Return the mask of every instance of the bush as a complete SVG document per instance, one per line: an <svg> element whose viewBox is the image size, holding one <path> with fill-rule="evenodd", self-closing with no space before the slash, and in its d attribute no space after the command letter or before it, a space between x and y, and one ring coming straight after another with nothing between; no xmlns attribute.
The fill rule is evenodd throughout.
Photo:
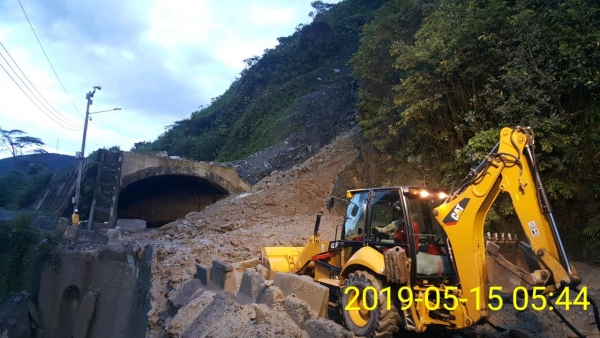
<svg viewBox="0 0 600 338"><path fill-rule="evenodd" d="M4 243L0 247L0 298L20 288L24 271L31 259L38 259L42 261L49 259L58 242L54 235L44 236L34 229L31 228L32 216L27 214L19 216L13 220L0 225L0 243ZM29 248L36 243L39 243L37 257L35 258L28 255Z"/></svg>
<svg viewBox="0 0 600 338"><path fill-rule="evenodd" d="M3 207L9 210L18 210L33 202L48 183L51 177L50 173L42 175L28 176L21 172L22 171L12 170L6 174L0 176L0 207Z"/></svg>

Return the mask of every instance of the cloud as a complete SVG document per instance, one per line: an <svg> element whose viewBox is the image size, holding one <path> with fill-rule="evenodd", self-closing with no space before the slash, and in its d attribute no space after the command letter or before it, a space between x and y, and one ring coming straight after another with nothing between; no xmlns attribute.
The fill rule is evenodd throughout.
<svg viewBox="0 0 600 338"><path fill-rule="evenodd" d="M0 0L0 40L44 97L69 121L82 126L86 103L85 94L99 83L103 89L95 94L91 112L119 107L123 110L94 115L88 133L86 154L98 146L120 145L128 150L134 142L154 139L164 131L164 126L187 117L201 105L222 94L245 67L243 60L263 53L277 44L276 38L292 34L299 23L306 23L311 9L309 0L280 1L272 0L217 1L199 0L108 0L101 2L66 0L43 1L21 0L23 5L48 56L71 98L67 97L38 44L17 1ZM0 127L7 129L22 129L52 145L60 138L59 150L73 154L80 148L82 132L69 130L61 127L39 111L0 68ZM8 66L0 57L0 65Z"/></svg>

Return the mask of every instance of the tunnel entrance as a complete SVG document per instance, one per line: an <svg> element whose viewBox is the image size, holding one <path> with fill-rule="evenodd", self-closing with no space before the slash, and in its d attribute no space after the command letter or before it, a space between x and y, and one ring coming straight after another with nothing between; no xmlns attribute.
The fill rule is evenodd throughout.
<svg viewBox="0 0 600 338"><path fill-rule="evenodd" d="M148 228L156 228L180 218L193 211L200 211L228 195L227 191L219 186L199 177L180 175L163 175L146 178L132 183L122 190L119 197L117 217L121 219L131 218L146 220Z"/></svg>

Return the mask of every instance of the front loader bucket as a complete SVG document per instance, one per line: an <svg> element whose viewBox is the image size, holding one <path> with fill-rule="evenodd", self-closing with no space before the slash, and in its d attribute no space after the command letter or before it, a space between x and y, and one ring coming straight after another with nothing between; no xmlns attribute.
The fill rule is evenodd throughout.
<svg viewBox="0 0 600 338"><path fill-rule="evenodd" d="M281 272L288 273L292 271L295 263L304 250L304 247L263 247L261 250L261 264L266 267L269 272L268 279L273 279L276 272Z"/></svg>

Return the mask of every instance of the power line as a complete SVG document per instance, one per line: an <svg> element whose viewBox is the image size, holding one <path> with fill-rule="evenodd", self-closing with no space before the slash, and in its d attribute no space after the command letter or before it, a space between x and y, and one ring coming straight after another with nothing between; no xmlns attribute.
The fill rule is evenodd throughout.
<svg viewBox="0 0 600 338"><path fill-rule="evenodd" d="M83 118L83 116L76 106L66 90L54 68L51 63L39 39L20 1L21 0L18 0L19 3L26 18L44 54L54 73L65 93L69 99L80 116Z"/></svg>
<svg viewBox="0 0 600 338"><path fill-rule="evenodd" d="M61 123L63 123L69 127L75 128L82 127L79 125L77 125L72 122L62 120L46 107L43 104L31 90L27 85L15 71L5 58L2 53L0 53L0 57L7 63L10 68L15 74L27 89L37 100L46 110L61 122ZM27 96L33 103L37 105L21 87L19 85L19 87ZM43 109L38 106L39 110ZM12 78L14 82L14 77L13 79L11 75L11 80ZM5 71L7 70L3 67Z"/></svg>
<svg viewBox="0 0 600 338"><path fill-rule="evenodd" d="M55 117L62 122L73 127L81 127L81 125L76 123L69 120L63 116L55 109L42 97L50 107L55 110L57 114L55 114L46 106L45 106L19 75L3 55L4 54L0 53L0 57L2 57L7 64L27 89L46 110ZM23 74L32 86L38 93L41 96L33 84L29 80L23 72ZM21 70L18 66L15 61L15 65Z"/></svg>
<svg viewBox="0 0 600 338"><path fill-rule="evenodd" d="M59 122L55 120L50 116L33 101L29 96L21 87L10 74L4 66L0 63L0 67L4 70L11 79L27 97L38 109L54 122L66 129L74 131L79 131L82 129L74 129L64 125Z"/></svg>
<svg viewBox="0 0 600 338"><path fill-rule="evenodd" d="M69 120L70 119L64 116L51 105L37 89L33 83L31 82L27 76L22 70L3 44L4 43L0 42L0 46L5 50L7 54L21 73L33 88L38 94L46 103L53 110L65 121L73 125L80 126L82 126L78 123L75 123ZM5 60L9 65L10 67L10 65L7 60Z"/></svg>

